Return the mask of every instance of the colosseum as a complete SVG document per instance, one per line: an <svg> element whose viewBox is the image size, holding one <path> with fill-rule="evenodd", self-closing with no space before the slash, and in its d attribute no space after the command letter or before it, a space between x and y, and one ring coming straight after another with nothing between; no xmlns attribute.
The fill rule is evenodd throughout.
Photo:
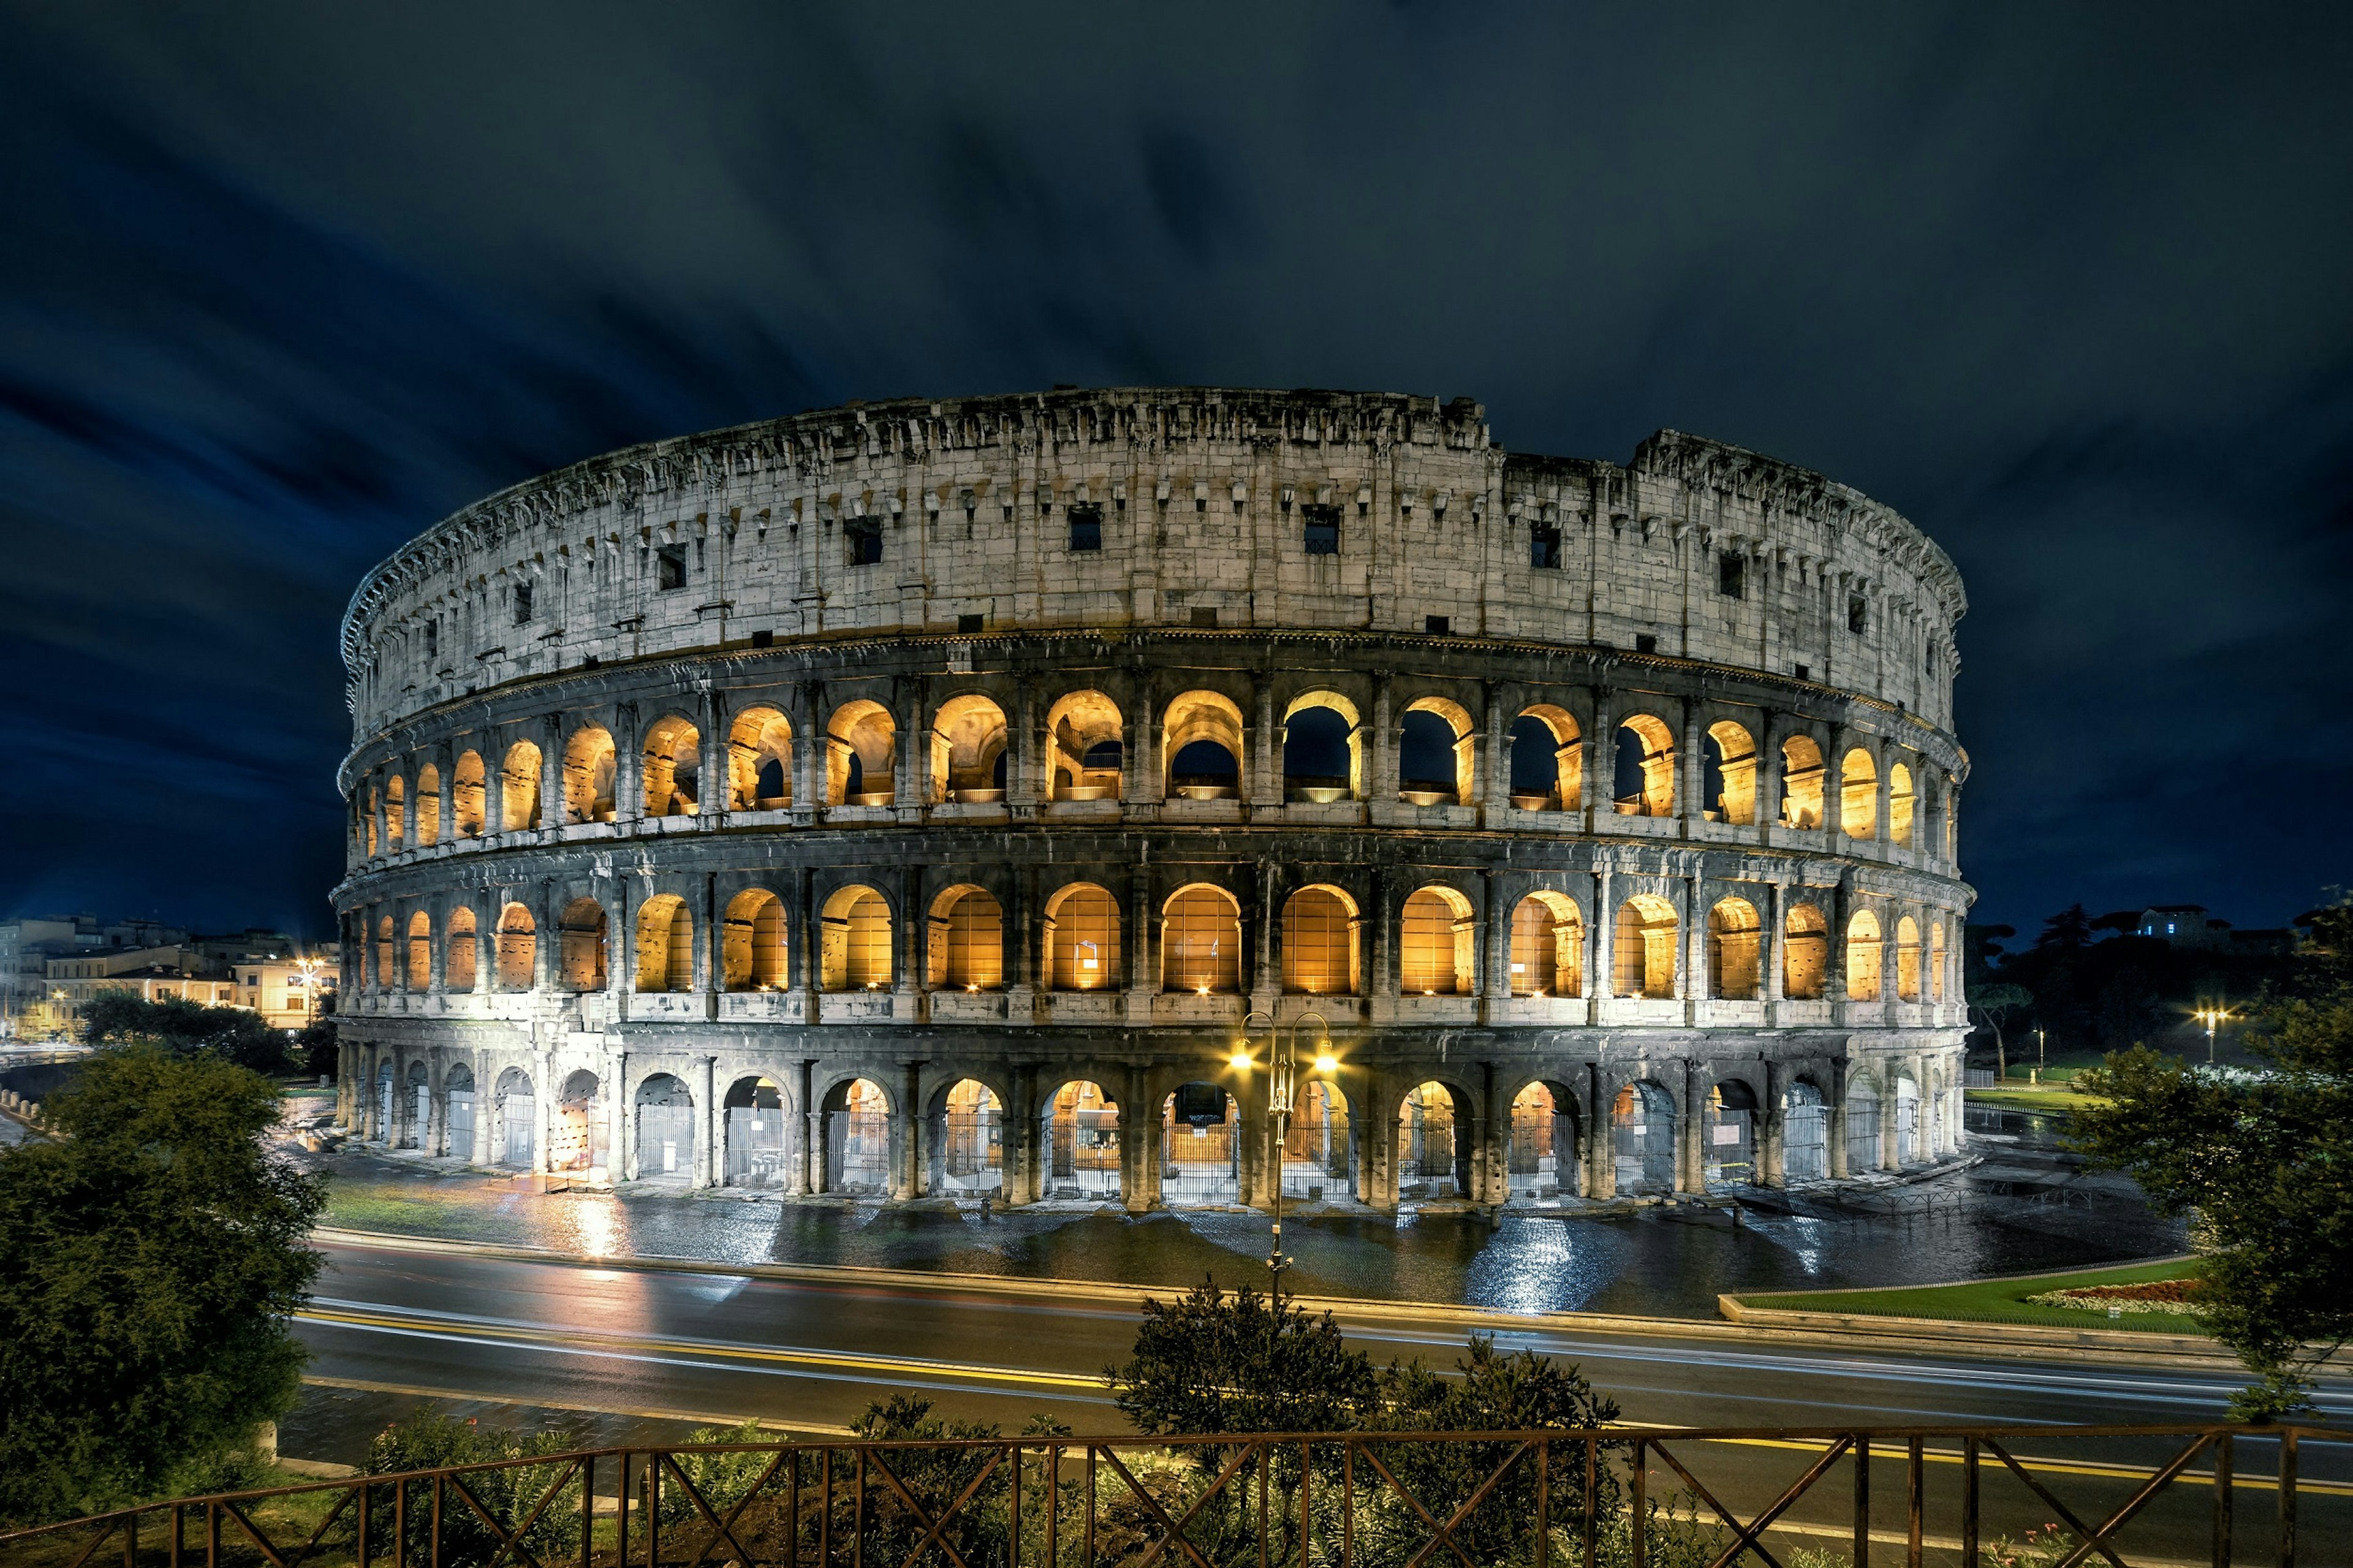
<svg viewBox="0 0 2353 1568"><path fill-rule="evenodd" d="M334 892L345 954L342 1120L361 1138L429 1157L564 1179L865 1197L1169 1205L1556 1205L1844 1179L1940 1162L1957 1150L1963 1036L1957 804L1968 764L1950 721L1963 587L1948 557L1897 513L1817 473L1673 430L1645 439L1627 464L1506 453L1476 402L1355 393L1124 388L852 405L625 450L525 482L451 516L369 573L347 609L349 875Z"/></svg>

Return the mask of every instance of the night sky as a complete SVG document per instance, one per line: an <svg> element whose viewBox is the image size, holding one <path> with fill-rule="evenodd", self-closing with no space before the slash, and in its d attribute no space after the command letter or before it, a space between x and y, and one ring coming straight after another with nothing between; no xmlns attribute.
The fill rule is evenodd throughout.
<svg viewBox="0 0 2353 1568"><path fill-rule="evenodd" d="M1968 582L1959 731L1974 759L1961 849L1986 918L2031 927L2054 908L2197 900L2242 925L2278 924L2353 877L2353 746L2345 626L2353 595L2353 10L2221 8L1356 5L899 7L487 5L133 7L0 3L0 913L78 909L324 932L342 855L332 773L350 739L334 631L363 571L448 511L519 479L621 445L855 399L1132 383L1350 387L1481 398L1510 448L1621 460L1654 427L1685 428L1820 469L1905 512L1952 553Z"/></svg>

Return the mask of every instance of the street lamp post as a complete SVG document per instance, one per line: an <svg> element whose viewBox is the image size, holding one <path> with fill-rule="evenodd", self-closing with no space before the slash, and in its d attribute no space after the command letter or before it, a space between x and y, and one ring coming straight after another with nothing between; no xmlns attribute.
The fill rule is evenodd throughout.
<svg viewBox="0 0 2353 1568"><path fill-rule="evenodd" d="M1328 1039L1328 1020L1314 1011L1302 1013L1286 1029L1268 1012L1253 1009L1245 1018L1233 1065L1247 1067L1250 1061L1250 1036L1254 1021L1264 1020L1268 1061L1268 1110L1273 1124L1272 1219L1271 1250L1268 1260L1271 1288L1279 1293L1280 1273L1289 1263L1282 1248L1282 1177L1290 1120L1296 1105L1298 1036L1312 1018L1316 1026L1314 1072L1328 1075L1337 1068Z"/></svg>
<svg viewBox="0 0 2353 1568"><path fill-rule="evenodd" d="M2038 1044L2038 1065L2036 1079L2038 1085L2042 1076L2047 1072L2047 1051L2045 1047L2045 1031L2039 1027L2036 1032Z"/></svg>
<svg viewBox="0 0 2353 1568"><path fill-rule="evenodd" d="M2216 1053L2215 1044L2217 1026L2231 1020L2234 1016L2232 1010L2226 1005L2209 1005L2199 1008L2194 1015L2204 1026L2209 1047L2209 1067L2216 1066Z"/></svg>

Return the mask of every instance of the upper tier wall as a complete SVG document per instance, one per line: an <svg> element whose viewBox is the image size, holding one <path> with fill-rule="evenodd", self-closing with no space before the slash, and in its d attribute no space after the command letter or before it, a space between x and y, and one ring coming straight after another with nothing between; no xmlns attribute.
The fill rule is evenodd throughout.
<svg viewBox="0 0 2353 1568"><path fill-rule="evenodd" d="M1947 729L1963 587L1947 555L1901 517L1848 488L1768 458L1669 430L1642 442L1630 464L1508 455L1493 443L1481 405L1396 395L1187 389L1109 389L831 409L618 451L516 486L452 516L369 573L347 609L342 642L359 738L438 702L561 668L770 639L1016 626L1188 624L1210 611L1223 626L1428 629L1658 652L1814 680L1894 701ZM1073 550L1072 505L1100 508L1100 550ZM1337 523L1336 553L1308 552L1310 518ZM1554 530L1557 565L1535 563Z"/></svg>

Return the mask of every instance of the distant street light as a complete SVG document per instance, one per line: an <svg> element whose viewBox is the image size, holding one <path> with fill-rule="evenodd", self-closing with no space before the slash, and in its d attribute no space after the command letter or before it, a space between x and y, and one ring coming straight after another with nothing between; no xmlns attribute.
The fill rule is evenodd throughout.
<svg viewBox="0 0 2353 1568"><path fill-rule="evenodd" d="M2216 1062L2215 1039L2218 1026L2232 1019L2235 1014L2226 1005L2210 1005L2198 1008L2193 1015L2204 1026L2209 1047L2209 1066L2214 1066Z"/></svg>

